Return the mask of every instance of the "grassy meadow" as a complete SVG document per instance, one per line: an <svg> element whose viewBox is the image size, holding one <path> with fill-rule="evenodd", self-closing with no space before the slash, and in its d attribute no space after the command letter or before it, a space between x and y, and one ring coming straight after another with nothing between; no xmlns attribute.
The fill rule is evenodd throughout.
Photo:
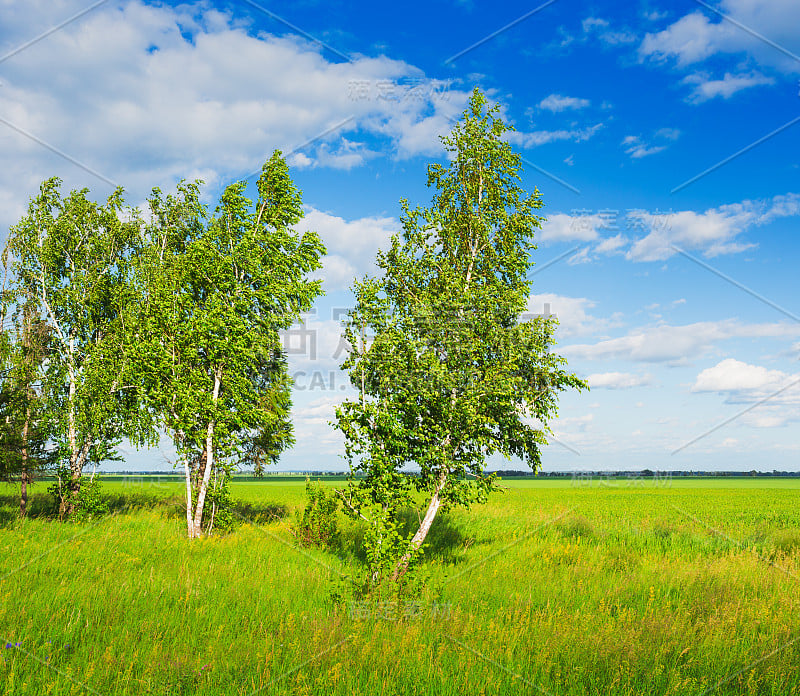
<svg viewBox="0 0 800 696"><path fill-rule="evenodd" d="M186 541L180 483L106 478L103 488L114 513L84 525L58 523L36 516L46 503L45 484L35 486L30 520L16 519L16 490L0 486L0 683L5 694L166 694L443 694L800 694L800 480L758 479L588 481L506 480L507 490L467 513L456 509L437 518L429 537L427 590L402 609L360 601L333 601L341 577L358 568L353 551L360 531L343 517L343 548L333 552L295 548L291 531L295 513L305 505L304 480L285 478L232 484L242 522L231 535Z"/></svg>

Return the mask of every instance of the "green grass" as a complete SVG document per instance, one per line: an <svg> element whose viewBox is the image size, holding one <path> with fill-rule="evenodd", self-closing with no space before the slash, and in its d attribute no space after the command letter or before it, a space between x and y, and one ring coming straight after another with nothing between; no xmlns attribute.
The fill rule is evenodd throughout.
<svg viewBox="0 0 800 696"><path fill-rule="evenodd" d="M337 578L357 566L351 548L359 531L345 524L345 547L337 553L293 549L290 525L305 496L303 479L233 483L232 491L247 522L230 535L191 542L185 539L180 483L107 481L104 489L116 514L83 526L54 522L41 517L17 521L12 487L0 487L0 638L20 646L0 650L0 680L7 694L296 694L522 694L701 694L800 694L800 625L800 481L789 479L730 479L582 482L527 479L507 481L508 490L468 513L456 509L437 518L429 538L430 588L401 620L393 620L391 607L350 602L337 607L330 597ZM33 516L44 510L43 484L31 504Z"/></svg>

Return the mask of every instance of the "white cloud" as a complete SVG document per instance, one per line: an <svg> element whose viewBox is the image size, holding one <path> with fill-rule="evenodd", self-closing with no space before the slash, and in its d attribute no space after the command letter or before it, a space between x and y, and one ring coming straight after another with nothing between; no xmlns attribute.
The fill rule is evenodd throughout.
<svg viewBox="0 0 800 696"><path fill-rule="evenodd" d="M671 140L676 140L680 137L681 133L680 129L672 128L661 128L655 132L655 136L661 138L665 138Z"/></svg>
<svg viewBox="0 0 800 696"><path fill-rule="evenodd" d="M658 21L667 17L667 12L663 12L656 10L652 10L650 11L646 11L643 15L646 20L651 21Z"/></svg>
<svg viewBox="0 0 800 696"><path fill-rule="evenodd" d="M651 385L654 382L652 376L648 374L638 374L619 372L607 372L588 375L587 379L591 388L623 389L627 389L635 387Z"/></svg>
<svg viewBox="0 0 800 696"><path fill-rule="evenodd" d="M567 265L576 265L589 263L593 260L590 255L588 246L578 250L574 255L570 256L567 260Z"/></svg>
<svg viewBox="0 0 800 696"><path fill-rule="evenodd" d="M777 195L771 200L765 210L762 211L757 220L757 224L761 225L766 224L775 219L800 215L800 194L789 193L785 195Z"/></svg>
<svg viewBox="0 0 800 696"><path fill-rule="evenodd" d="M551 130L540 130L528 132L518 131L510 132L507 137L509 142L525 148L531 148L557 141L564 141L581 142L591 139L603 126L602 122L592 126L581 128Z"/></svg>
<svg viewBox="0 0 800 696"><path fill-rule="evenodd" d="M717 97L728 98L745 89L756 86L774 84L776 80L756 72L736 75L726 72L722 79L710 79L707 74L696 73L683 78L682 83L692 85L693 89L687 100L692 103L701 103Z"/></svg>
<svg viewBox="0 0 800 696"><path fill-rule="evenodd" d="M442 151L436 135L450 131L450 118L461 112L467 93L441 89L410 64L385 57L355 56L350 63L333 57L315 43L290 35L255 34L248 23L201 5L172 7L132 1L102 6L5 61L0 109L5 119L124 187L141 200L155 184L167 188L176 180L203 171L215 186L251 173L275 147L286 151L308 142L291 160L298 167L320 166L350 169L377 155L365 141L385 138L395 158ZM0 173L0 190L4 191L0 224L14 222L23 204L44 178L58 173L69 188L87 185L103 197L111 187L11 128L0 123L0 144L7 164ZM67 17L86 6L79 3L32 3L0 3L0 20L6 40L21 42L52 25L54 17ZM423 90L412 95L408 79L422 80ZM309 142L337 124L339 128L315 141Z"/></svg>
<svg viewBox="0 0 800 696"><path fill-rule="evenodd" d="M299 227L302 230L313 230L319 233L328 253L323 259L322 277L325 279L325 290L338 290L347 288L351 285L353 278L377 271L374 262L378 249L387 250L390 242L391 236L399 231L399 222L393 217L366 217L348 221L343 218L312 208L307 208L305 216Z"/></svg>
<svg viewBox="0 0 800 696"><path fill-rule="evenodd" d="M603 29L609 26L609 22L605 19L593 17L589 17L582 21L582 28L584 33L588 33L594 30L599 29Z"/></svg>
<svg viewBox="0 0 800 696"><path fill-rule="evenodd" d="M649 146L644 143L639 136L628 136L622 141L626 152L632 159L639 159L665 150L667 146L656 146L658 145Z"/></svg>
<svg viewBox="0 0 800 696"><path fill-rule="evenodd" d="M620 317L616 314L608 318L601 318L593 316L589 310L595 307L596 303L586 298L580 298L564 296L552 293L530 294L527 309L529 313L547 315L547 310L558 318L559 324L557 335L568 337L596 333L619 325Z"/></svg>
<svg viewBox="0 0 800 696"><path fill-rule="evenodd" d="M662 31L646 34L639 48L640 58L660 60L675 59L679 66L686 66L697 63L717 54L745 54L762 65L776 68L787 73L800 73L800 61L788 54L800 52L800 35L796 30L800 22L800 5L794 0L723 0L719 10L743 26L739 26L717 15L698 10L682 17ZM769 40L762 40L753 34L759 34Z"/></svg>
<svg viewBox="0 0 800 696"><path fill-rule="evenodd" d="M543 224L537 240L544 244L571 241L592 241L597 239L600 231L608 226L608 222L601 214L586 214L570 215L562 213L557 213L549 216Z"/></svg>
<svg viewBox="0 0 800 696"><path fill-rule="evenodd" d="M287 331L282 332L282 344L287 353L290 373L296 376L302 390L309 388L312 379L329 381L331 371L336 372L347 355L349 347L343 337L343 318L346 308L332 308L330 318L312 313L305 315Z"/></svg>
<svg viewBox="0 0 800 696"><path fill-rule="evenodd" d="M705 59L714 52L714 42L720 39L722 34L731 35L736 32L736 28L722 21L714 26L702 12L697 11L683 17L661 32L646 34L639 49L640 56L661 59L675 57L680 65L687 65Z"/></svg>
<svg viewBox="0 0 800 696"><path fill-rule="evenodd" d="M554 112L561 112L568 109L581 109L589 106L590 102L588 99L564 96L557 94L551 94L539 102L538 108Z"/></svg>
<svg viewBox="0 0 800 696"><path fill-rule="evenodd" d="M762 225L781 217L800 215L800 195L788 194L770 200L750 201L726 205L700 213L692 211L684 211L661 213L649 213L645 211L631 211L628 215L631 225L648 232L645 236L636 240L627 252L627 258L636 261L654 261L668 259L676 253L672 247L674 245L684 249L701 251L707 257L740 252L754 247L754 244L741 242L736 238L751 227Z"/></svg>
<svg viewBox="0 0 800 696"><path fill-rule="evenodd" d="M734 359L728 358L711 367L700 372L692 388L692 392L713 392L725 395L727 404L754 404L755 408L741 415L742 422L757 428L771 428L780 427L792 421L800 419L800 375L792 375L779 370L771 370L759 365L753 365Z"/></svg>
<svg viewBox="0 0 800 696"><path fill-rule="evenodd" d="M649 144L639 135L628 135L622 141L622 145L628 155L634 159L639 159L662 151L667 148L667 144ZM663 128L656 131L654 135L655 139L662 142L667 141L675 141L680 135L680 130L672 128Z"/></svg>
<svg viewBox="0 0 800 696"><path fill-rule="evenodd" d="M629 261L648 262L668 259L676 254L673 246L689 251L699 252L708 257L741 252L756 247L753 243L740 241L739 237L754 226L763 226L777 219L800 215L800 194L790 193L765 200L747 201L722 206L702 212L688 211L650 212L643 210L629 210L619 218L611 211L573 211L573 214L559 213L550 215L536 240L544 244L563 242L594 242L594 248L584 248L572 263L592 261L592 254L624 254ZM603 238L602 231L618 229L623 222L628 230L645 234L638 237L630 237L620 232L614 236Z"/></svg>
<svg viewBox="0 0 800 696"><path fill-rule="evenodd" d="M293 451L288 453L287 461L299 463L302 468L312 468L315 462L323 462L314 468L326 469L330 468L330 461L318 459L324 455L333 456L340 455L343 450L343 438L340 432L331 427L329 423L335 421L335 409L342 402L344 397L324 396L312 400L306 404L294 406L292 412L296 440L300 445ZM305 447L303 443L313 443L313 449Z"/></svg>
<svg viewBox="0 0 800 696"><path fill-rule="evenodd" d="M774 389L786 379L787 375L779 370L769 370L765 367L752 365L730 358L722 361L713 367L703 370L698 376L691 391L702 392L712 391L716 392L731 391Z"/></svg>
<svg viewBox="0 0 800 696"><path fill-rule="evenodd" d="M294 410L294 415L299 419L305 420L306 422L323 424L335 418L335 408L343 401L334 397L320 397L301 407Z"/></svg>
<svg viewBox="0 0 800 696"><path fill-rule="evenodd" d="M582 21L583 39L584 41L593 35L597 37L600 42L607 46L614 46L636 42L639 39L633 31L626 29L615 30L610 28L610 23L605 19L593 17L589 17Z"/></svg>
<svg viewBox="0 0 800 696"><path fill-rule="evenodd" d="M638 36L634 32L626 30L622 30L620 31L607 31L600 34L600 40L604 43L611 46L634 43L638 40Z"/></svg>
<svg viewBox="0 0 800 696"><path fill-rule="evenodd" d="M595 246L594 251L598 253L607 254L612 254L620 252L623 247L630 241L621 233L613 237L610 237L605 239Z"/></svg>
<svg viewBox="0 0 800 696"><path fill-rule="evenodd" d="M716 322L701 322L685 325L675 326L664 324L637 329L624 336L600 341L594 344L575 344L561 347L561 353L566 356L590 360L626 360L656 363L662 362L674 365L683 364L707 355L716 343L734 338L786 338L800 336L800 325L787 323L744 324L732 319Z"/></svg>

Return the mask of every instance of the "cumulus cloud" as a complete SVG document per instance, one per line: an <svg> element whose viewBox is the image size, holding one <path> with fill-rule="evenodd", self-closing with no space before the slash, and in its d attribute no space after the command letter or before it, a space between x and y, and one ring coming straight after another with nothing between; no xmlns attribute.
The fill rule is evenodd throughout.
<svg viewBox="0 0 800 696"><path fill-rule="evenodd" d="M624 138L621 143L626 153L633 159L639 159L662 151L666 149L668 145L668 141L675 141L680 135L680 130L672 128L663 128L656 131L653 136L657 144L650 144L640 135L629 135Z"/></svg>
<svg viewBox="0 0 800 696"><path fill-rule="evenodd" d="M544 244L571 241L592 241L598 238L600 232L608 226L609 222L604 216L598 213L591 213L572 215L561 213L557 213L547 217L538 236L538 241Z"/></svg>
<svg viewBox="0 0 800 696"><path fill-rule="evenodd" d="M647 386L653 384L653 377L649 374L637 374L621 372L606 372L588 375L587 380L591 388L624 389L628 389L641 386Z"/></svg>
<svg viewBox="0 0 800 696"><path fill-rule="evenodd" d="M519 131L513 131L509 133L507 137L510 143L526 148L531 148L558 141L582 142L590 139L603 127L603 123L598 123L592 126L568 129L548 130L539 130L527 132Z"/></svg>
<svg viewBox="0 0 800 696"><path fill-rule="evenodd" d="M551 94L539 102L538 107L541 109L557 113L567 110L573 110L585 108L590 105L590 100L582 98L570 97L557 94Z"/></svg>
<svg viewBox="0 0 800 696"><path fill-rule="evenodd" d="M735 319L714 322L700 322L676 326L664 324L637 329L624 336L603 340L593 344L575 344L562 347L561 351L565 356L590 360L625 360L654 363L665 363L673 365L685 364L707 355L718 342L735 338L787 338L800 336L800 325L785 323L744 324Z"/></svg>
<svg viewBox="0 0 800 696"><path fill-rule="evenodd" d="M768 66L789 74L800 73L800 62L790 54L800 53L800 37L795 29L800 23L800 5L794 0L772 0L765 2L758 0L722 0L720 11L751 31L746 31L739 26L715 14L697 10L680 18L661 31L646 34L639 47L640 59L667 60L674 59L679 66L687 66L697 63L717 54L744 54L761 65ZM757 34L768 37L768 41L758 38Z"/></svg>
<svg viewBox="0 0 800 696"><path fill-rule="evenodd" d="M800 376L728 358L709 368L705 369L699 373L692 388L692 392L714 392L725 396L726 404L753 404L754 408L742 414L742 421L749 425L759 428L770 428L779 427L796 420L800 419Z"/></svg>
<svg viewBox="0 0 800 696"><path fill-rule="evenodd" d="M689 250L701 251L707 257L740 252L755 247L754 243L740 242L737 238L749 228L766 224L778 218L800 214L800 195L788 194L768 200L749 201L721 206L701 213L690 211L651 213L644 211L631 211L628 216L632 226L647 232L645 236L635 240L627 253L628 259L636 261L652 261L668 259L675 254L673 245Z"/></svg>
<svg viewBox="0 0 800 696"><path fill-rule="evenodd" d="M391 236L399 231L399 221L391 217L367 217L350 220L309 207L299 229L304 230L313 230L319 233L327 249L327 254L323 259L323 267L321 275L325 282L325 290L339 290L349 288L354 278L362 276L366 273L377 271L374 262L377 251L388 249Z"/></svg>
<svg viewBox="0 0 800 696"><path fill-rule="evenodd" d="M0 224L12 222L40 180L58 173L70 188L87 185L101 197L112 190L107 180L122 184L141 200L153 185L165 187L200 172L219 186L255 171L274 148L290 151L305 144L292 159L294 166L350 169L377 155L367 143L382 140L395 158L442 152L436 135L450 130L450 119L460 113L468 94L439 86L411 64L385 57L356 56L347 62L306 38L256 32L250 21L200 5L172 7L131 0L98 8L5 61L0 111L8 123L0 125L0 144L7 164L0 173L0 188L4 195ZM20 43L85 6L78 3L33 1L29 3L0 3L0 20L6 40Z"/></svg>
<svg viewBox="0 0 800 696"><path fill-rule="evenodd" d="M706 73L695 73L684 78L682 82L693 87L691 94L687 97L687 101L697 104L719 97L728 99L742 90L761 85L770 85L775 83L774 79L757 72L752 72L744 74L734 74L726 72L722 79L711 79Z"/></svg>
<svg viewBox="0 0 800 696"><path fill-rule="evenodd" d="M777 370L770 370L762 366L752 365L729 357L711 368L707 368L699 374L691 390L698 392L729 392L774 390L786 382L789 376L781 371Z"/></svg>
<svg viewBox="0 0 800 696"><path fill-rule="evenodd" d="M559 321L558 335L566 337L593 334L619 325L621 316L614 313L611 317L605 318L596 317L589 311L595 307L596 303L586 298L569 297L550 293L530 294L527 306L528 313L536 315L554 314Z"/></svg>
<svg viewBox="0 0 800 696"><path fill-rule="evenodd" d="M740 240L743 234L752 228L768 224L778 219L800 215L800 194L790 193L768 199L729 204L699 212L689 210L648 212L644 210L609 211L573 210L571 214L557 213L549 215L536 240L544 244L564 242L586 242L592 245L583 249L572 263L593 261L598 255L624 254L629 261L648 262L666 260L677 253L673 247L701 253L707 257L737 253L754 248L756 244ZM623 225L628 233L618 232L615 236L604 237L602 233L619 230Z"/></svg>

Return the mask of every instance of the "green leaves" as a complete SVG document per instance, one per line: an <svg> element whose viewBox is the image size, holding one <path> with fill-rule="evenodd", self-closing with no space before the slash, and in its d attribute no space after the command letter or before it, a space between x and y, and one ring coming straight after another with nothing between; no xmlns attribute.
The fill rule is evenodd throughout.
<svg viewBox="0 0 800 696"><path fill-rule="evenodd" d="M245 181L228 185L211 215L199 198L201 182L180 182L175 193L165 194L155 188L149 201L149 221L125 205L121 189L114 192L103 205L90 200L87 189L61 196L59 179L45 180L21 222L13 228L6 255L10 254L15 286L3 296L3 307L24 306L30 313L28 327L46 326L47 352L35 361L17 360L28 368L25 385L40 377L42 386L35 411L6 389L0 395L0 408L9 413L15 407L14 434L23 412L31 437L30 456L42 413L48 413L48 433L69 465L70 481L66 487L77 495L85 462L115 458L114 448L123 436L138 444L154 444L166 428L185 462L189 486L190 532L194 536L202 522L205 495L220 503L226 475L240 456L262 463L276 460L282 450L294 443L290 419L290 382L278 332L292 325L300 313L309 310L320 293L320 281L306 278L319 267L324 249L316 233L296 234L292 228L303 216L301 197L278 151L266 162L256 185L259 197L255 203L247 198ZM69 513L76 496L63 496L61 513ZM12 345L4 340L2 348L11 361ZM208 491L212 471L219 486ZM18 442L8 434L6 451Z"/></svg>
<svg viewBox="0 0 800 696"><path fill-rule="evenodd" d="M344 364L360 397L344 404L337 411L337 427L343 432L351 468L351 500L383 504L383 527L389 535L400 507L409 502L408 485L428 494L428 512L411 544L412 551L420 546L440 505L467 505L484 498L495 486L494 479L483 475L486 458L495 454L521 457L536 470L549 419L556 414L557 394L567 388L583 388L587 385L564 370L565 360L551 352L556 320L537 318L528 323L519 320L529 298L534 234L543 220L534 212L543 206L538 190L528 196L519 186L520 159L503 137L510 128L499 119L499 105L488 109L485 97L476 89L461 122L442 141L450 157L449 165L434 164L428 167L428 186L436 189L430 207L412 209L403 199L402 233L376 261L383 274L355 283L356 306L349 316L346 335L353 349ZM410 557L407 550L394 575L405 573ZM408 467L419 468L419 477L402 473ZM533 427L527 417L535 417L540 425Z"/></svg>
<svg viewBox="0 0 800 696"><path fill-rule="evenodd" d="M259 197L255 203L247 198L245 182L232 183L223 192L212 216L199 200L199 183L179 185L176 196L165 196L155 189L150 200L151 222L146 226L144 246L135 266L140 309L137 324L141 327L137 361L146 402L155 422L169 431L189 471L188 477L201 488L193 492L194 500L203 501L202 481L207 460L229 469L240 455L261 466L265 460L275 461L282 450L293 443L290 420L290 382L278 332L291 326L302 312L309 310L321 291L320 282L306 277L319 267L324 248L316 233L296 234L292 228L303 216L300 193L291 180L286 163L277 151L264 165L257 186Z"/></svg>
<svg viewBox="0 0 800 696"><path fill-rule="evenodd" d="M87 190L72 191L65 197L60 194L60 180L52 178L42 184L38 195L30 203L27 214L11 230L8 246L14 278L14 292L17 302L25 303L48 328L51 338L42 379L42 395L52 426L53 438L69 462L73 477L77 480L89 454L98 442L114 443L122 436L137 431L138 404L124 389L130 366L126 351L130 295L129 280L131 259L139 237L141 222L136 211L125 207L121 190L115 191L103 205L89 199Z"/></svg>

